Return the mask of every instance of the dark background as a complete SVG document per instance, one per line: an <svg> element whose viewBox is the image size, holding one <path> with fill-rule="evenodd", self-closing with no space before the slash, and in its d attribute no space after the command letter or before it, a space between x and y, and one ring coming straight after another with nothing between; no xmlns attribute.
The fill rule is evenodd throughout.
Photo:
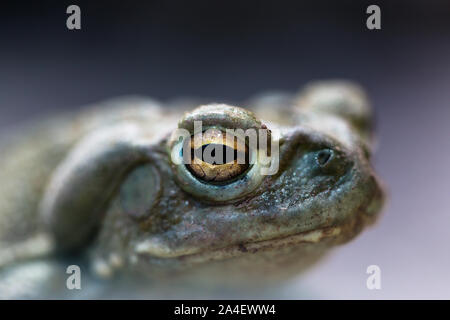
<svg viewBox="0 0 450 320"><path fill-rule="evenodd" d="M346 78L358 81L366 87L372 99L377 115L379 145L374 164L388 186L390 198L384 215L378 225L332 255L327 262L292 284L286 293L286 297L295 298L307 296L319 298L450 298L450 200L450 104L450 3L443 1L291 1L169 1L160 2L128 1L36 1L23 2L3 1L0 7L0 129L52 113L79 108L86 104L119 95L137 94L148 95L164 101L175 97L198 96L217 101L238 101L265 90L281 90L294 91L311 79ZM371 264L378 264L382 271L382 291L368 291L365 285L366 267ZM71 3L81 6L82 30L72 32L66 28L66 9ZM366 9L371 3L381 6L382 30L371 31L366 28ZM304 288L311 292L305 295Z"/></svg>

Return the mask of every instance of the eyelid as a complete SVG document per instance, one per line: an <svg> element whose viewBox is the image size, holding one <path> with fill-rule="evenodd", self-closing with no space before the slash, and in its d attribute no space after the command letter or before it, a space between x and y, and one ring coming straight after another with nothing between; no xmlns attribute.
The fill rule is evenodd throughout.
<svg viewBox="0 0 450 320"><path fill-rule="evenodd" d="M203 129L205 130L209 128L214 127L221 129L241 129L246 130L250 128L260 129L262 124L253 113L245 109L238 107L221 104L210 104L201 106L188 113L182 118L178 124L178 128L187 130L192 133L194 132L194 122L201 121Z"/></svg>

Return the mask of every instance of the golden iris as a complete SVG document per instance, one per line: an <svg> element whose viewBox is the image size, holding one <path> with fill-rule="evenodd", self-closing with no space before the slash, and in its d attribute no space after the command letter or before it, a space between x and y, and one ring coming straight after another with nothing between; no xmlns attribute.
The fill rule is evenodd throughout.
<svg viewBox="0 0 450 320"><path fill-rule="evenodd" d="M209 182L216 182L220 183L232 180L240 175L249 168L249 153L247 145L233 136L227 137L225 133L217 129L211 129L197 134L191 137L187 147L191 154L191 163L186 165L190 172L196 177L201 180Z"/></svg>

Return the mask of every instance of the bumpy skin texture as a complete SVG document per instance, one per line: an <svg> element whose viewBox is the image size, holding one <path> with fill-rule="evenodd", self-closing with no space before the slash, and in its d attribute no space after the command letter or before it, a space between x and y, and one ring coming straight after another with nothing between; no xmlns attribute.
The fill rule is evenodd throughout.
<svg viewBox="0 0 450 320"><path fill-rule="evenodd" d="M286 279L313 264L332 247L350 240L367 225L375 221L383 202L383 191L370 163L372 148L372 114L364 92L355 84L339 81L312 83L297 95L271 93L262 95L244 103L245 109L223 105L211 104L194 109L195 104L189 102L163 107L153 100L140 98L124 98L106 102L79 114L54 118L11 133L7 143L1 144L0 176L0 286L5 297L26 296L19 287L24 283L11 281L28 264L34 269L36 263L62 271L66 267L60 258L86 262L95 277L115 279L119 274L161 282L169 281L250 286L268 284L275 280ZM170 134L178 127L191 130L194 120L202 120L207 127L265 127L277 133L272 136L280 145L280 167L275 175L266 176L254 190L228 201L204 200L194 189L197 182L190 184L178 177L177 165L171 162L170 152L174 144ZM48 281L42 280L50 290L60 290L63 285L49 288ZM220 193L232 192L225 185ZM45 279L51 272L40 271ZM53 281L65 281L53 275Z"/></svg>

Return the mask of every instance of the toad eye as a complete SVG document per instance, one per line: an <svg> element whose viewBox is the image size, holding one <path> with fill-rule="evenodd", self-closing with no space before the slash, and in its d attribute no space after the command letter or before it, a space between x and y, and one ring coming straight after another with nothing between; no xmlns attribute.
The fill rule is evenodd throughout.
<svg viewBox="0 0 450 320"><path fill-rule="evenodd" d="M249 152L247 144L232 137L228 137L219 130L215 129L204 133L199 133L189 139L187 147L191 155L191 162L185 166L196 178L206 182L223 184L229 182L238 177L248 170L250 166L249 156Z"/></svg>
<svg viewBox="0 0 450 320"><path fill-rule="evenodd" d="M257 147L257 143L246 143L245 138L232 134L228 135L220 129L211 128L206 131L187 136L182 140L172 146L173 165L177 182L183 190L199 198L216 202L225 202L239 198L250 193L258 187L262 181L264 176L262 172L267 165L260 162L260 155L263 151Z"/></svg>
<svg viewBox="0 0 450 320"><path fill-rule="evenodd" d="M175 179L180 188L196 198L220 203L236 200L251 193L260 186L265 176L273 173L273 168L278 169L278 152L272 152L273 136L270 130L248 110L242 108L220 104L212 104L199 107L185 114L178 124L178 128L173 132L168 142L168 149L170 153L171 165ZM278 141L274 146L278 151Z"/></svg>

